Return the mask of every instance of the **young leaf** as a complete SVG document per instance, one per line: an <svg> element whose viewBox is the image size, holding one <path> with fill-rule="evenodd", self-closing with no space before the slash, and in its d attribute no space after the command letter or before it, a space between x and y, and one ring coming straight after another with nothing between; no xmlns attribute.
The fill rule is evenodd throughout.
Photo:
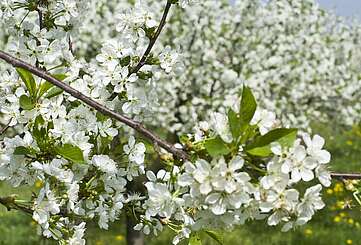
<svg viewBox="0 0 361 245"><path fill-rule="evenodd" d="M231 132L234 139L237 141L241 134L241 119L240 115L235 112L231 109L229 109L228 114L228 120L230 127Z"/></svg>
<svg viewBox="0 0 361 245"><path fill-rule="evenodd" d="M191 237L190 237L188 245L202 245L202 243L201 239L197 233L192 233Z"/></svg>
<svg viewBox="0 0 361 245"><path fill-rule="evenodd" d="M33 137L37 143L37 144L41 150L42 151L46 151L49 146L47 143L47 140L48 136L46 128L40 126L36 124L36 121L35 124L33 128L32 133Z"/></svg>
<svg viewBox="0 0 361 245"><path fill-rule="evenodd" d="M47 81L45 81L45 82L41 84L39 89L38 96L39 98L44 95L47 91L53 87L54 85Z"/></svg>
<svg viewBox="0 0 361 245"><path fill-rule="evenodd" d="M45 92L41 95L39 97L45 94L45 98L47 98L49 99L58 95L64 92L63 91L63 90L51 84L51 87L50 85L46 85L48 86L48 89L44 91ZM53 74L52 76L57 79L61 81L63 81L67 76L64 74Z"/></svg>
<svg viewBox="0 0 361 245"><path fill-rule="evenodd" d="M48 92L48 93L45 94L45 98L48 98L49 99L56 96L61 94L62 92L63 94L63 90L57 87L55 87L51 88Z"/></svg>
<svg viewBox="0 0 361 245"><path fill-rule="evenodd" d="M241 101L240 108L240 114L239 112L241 123L241 131L245 130L249 125L255 113L257 106L257 104L253 94L249 87L245 86L243 88Z"/></svg>
<svg viewBox="0 0 361 245"><path fill-rule="evenodd" d="M223 238L221 234L217 232L209 230L204 230L204 232L214 240L220 245L223 245Z"/></svg>
<svg viewBox="0 0 361 245"><path fill-rule="evenodd" d="M226 155L232 151L228 148L228 147L223 141L220 137L215 137L217 138L212 138L205 141L204 145L208 153L213 157L222 155Z"/></svg>
<svg viewBox="0 0 361 245"><path fill-rule="evenodd" d="M257 139L246 147L247 152L255 156L259 156L264 157L268 156L272 153L271 148L271 143L276 142L280 143L283 147L291 147L296 138L297 134L297 129L278 128L271 131L266 134L266 135L256 138Z"/></svg>
<svg viewBox="0 0 361 245"><path fill-rule="evenodd" d="M270 146L271 145L266 145L268 146L258 147L251 149L247 150L248 153L254 156L265 157L269 156L272 152Z"/></svg>
<svg viewBox="0 0 361 245"><path fill-rule="evenodd" d="M20 106L23 110L32 110L35 106L31 99L26 95L22 95L19 100Z"/></svg>
<svg viewBox="0 0 361 245"><path fill-rule="evenodd" d="M31 96L31 97L35 98L36 94L36 83L34 78L32 74L28 71L22 68L16 68L17 71L20 77L25 84Z"/></svg>
<svg viewBox="0 0 361 245"><path fill-rule="evenodd" d="M37 128L38 128L46 123L45 122L45 121L41 115L38 115L35 119L34 123L34 127Z"/></svg>
<svg viewBox="0 0 361 245"><path fill-rule="evenodd" d="M59 147L56 148L56 152L60 155L66 159L75 163L84 163L84 160L83 153L79 147L71 145L72 144L64 144L63 146Z"/></svg>
<svg viewBox="0 0 361 245"><path fill-rule="evenodd" d="M57 79L61 81L63 81L66 77L67 79L67 75L63 74L53 74L52 76Z"/></svg>

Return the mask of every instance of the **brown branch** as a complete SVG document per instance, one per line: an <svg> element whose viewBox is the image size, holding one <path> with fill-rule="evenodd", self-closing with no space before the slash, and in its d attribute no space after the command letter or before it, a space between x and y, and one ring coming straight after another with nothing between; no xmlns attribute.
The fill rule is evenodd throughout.
<svg viewBox="0 0 361 245"><path fill-rule="evenodd" d="M146 50L138 64L132 69L128 76L132 75L132 74L136 73L144 66L149 55L156 42L160 35L166 23L167 17L172 4L170 0L167 0L166 6L161 20L156 32L153 37L150 38L150 41L148 46Z"/></svg>
<svg viewBox="0 0 361 245"><path fill-rule="evenodd" d="M340 179L355 180L361 179L361 173L344 173L332 172L331 175L332 178L336 179Z"/></svg>
<svg viewBox="0 0 361 245"><path fill-rule="evenodd" d="M144 127L141 123L130 118L126 116L120 114L104 106L87 96L78 91L67 84L55 78L49 73L41 69L35 67L30 64L25 62L6 53L0 50L0 58L13 66L25 69L37 76L47 81L60 88L74 97L78 99L96 110L101 113L127 125L135 130L141 134L145 137L158 145L182 160L186 160L190 159L189 155L185 151L178 149L171 144L165 141L155 134Z"/></svg>
<svg viewBox="0 0 361 245"><path fill-rule="evenodd" d="M60 88L74 97L78 99L101 113L125 124L132 128L157 145L163 148L174 155L180 159L185 160L189 160L190 156L184 151L180 149L175 148L170 142L165 141L155 134L149 130L144 127L141 123L134 120L123 115L117 113L102 105L90 98L81 93L73 88L67 84L53 77L47 72L31 65L8 54L0 50L0 58L15 67L19 67L27 70L45 80ZM361 179L361 173L342 173L332 172L331 177L335 179Z"/></svg>

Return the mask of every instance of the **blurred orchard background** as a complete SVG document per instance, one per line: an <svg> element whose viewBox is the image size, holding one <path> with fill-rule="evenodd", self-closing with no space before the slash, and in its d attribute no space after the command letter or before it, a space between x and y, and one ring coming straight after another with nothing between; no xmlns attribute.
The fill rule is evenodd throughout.
<svg viewBox="0 0 361 245"><path fill-rule="evenodd" d="M331 187L324 189L323 196L327 204L325 209L318 213L310 223L292 232L283 233L276 227L269 227L262 221L243 226L224 236L224 244L230 244L255 245L259 244L278 245L295 244L299 245L322 244L332 245L353 244L361 244L361 223L360 208L354 199L351 192L347 191L344 183L340 181L334 181ZM313 122L311 128L325 138L327 143L326 148L332 153L332 170L347 172L361 172L361 125L350 127ZM56 244L38 236L35 224L30 217L18 212L8 212L0 205L0 245L7 245ZM95 224L87 229L87 244L92 245L119 244L125 244L125 222L121 220L117 223L112 225L108 231L100 230ZM318 0L321 7L333 11L338 15L348 18L352 18L361 21L361 1L349 0ZM149 236L145 244L156 245L169 244L173 236L169 230L157 238ZM0 192L4 195L11 194L15 191L0 182ZM25 199L31 196L32 189L16 190ZM205 237L202 244L215 244L215 242ZM41 188L41 183L37 182L33 188Z"/></svg>

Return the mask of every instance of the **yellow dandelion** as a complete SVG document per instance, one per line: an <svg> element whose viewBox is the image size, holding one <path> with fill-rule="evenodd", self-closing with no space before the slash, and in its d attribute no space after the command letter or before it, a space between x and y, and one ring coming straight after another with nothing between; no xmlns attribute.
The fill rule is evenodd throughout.
<svg viewBox="0 0 361 245"><path fill-rule="evenodd" d="M308 229L310 228L304 230L304 234L307 236L311 236L313 233L312 229Z"/></svg>
<svg viewBox="0 0 361 245"><path fill-rule="evenodd" d="M37 188L41 188L43 186L43 182L39 180L38 179L35 183L35 187Z"/></svg>
<svg viewBox="0 0 361 245"><path fill-rule="evenodd" d="M123 241L124 240L124 236L120 235L117 235L115 238L116 241Z"/></svg>
<svg viewBox="0 0 361 245"><path fill-rule="evenodd" d="M344 207L345 202L343 201L337 201L337 207L341 209L345 208Z"/></svg>
<svg viewBox="0 0 361 245"><path fill-rule="evenodd" d="M353 242L351 239L347 239L349 240L346 240L346 244L350 245L354 243Z"/></svg>
<svg viewBox="0 0 361 245"><path fill-rule="evenodd" d="M336 223L339 223L341 221L341 217L337 216L335 216L333 221Z"/></svg>
<svg viewBox="0 0 361 245"><path fill-rule="evenodd" d="M338 183L334 186L334 190L333 188L334 192L338 193L339 192L343 192L344 189L342 184Z"/></svg>
<svg viewBox="0 0 361 245"><path fill-rule="evenodd" d="M349 224L353 225L354 224L354 220L351 218L349 218L348 221Z"/></svg>
<svg viewBox="0 0 361 245"><path fill-rule="evenodd" d="M351 140L347 140L346 143L346 144L351 146L352 144L353 146L353 142Z"/></svg>
<svg viewBox="0 0 361 245"><path fill-rule="evenodd" d="M342 212L339 214L342 218L347 216L348 215L344 212Z"/></svg>
<svg viewBox="0 0 361 245"><path fill-rule="evenodd" d="M330 189L327 189L326 193L330 195L334 194L333 193L333 190L329 188Z"/></svg>

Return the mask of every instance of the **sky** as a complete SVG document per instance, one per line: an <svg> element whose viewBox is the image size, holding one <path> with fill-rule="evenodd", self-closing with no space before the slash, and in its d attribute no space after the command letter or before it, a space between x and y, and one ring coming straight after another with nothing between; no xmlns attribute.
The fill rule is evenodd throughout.
<svg viewBox="0 0 361 245"><path fill-rule="evenodd" d="M351 17L356 17L361 20L361 0L317 0L322 7L333 10L339 15Z"/></svg>
<svg viewBox="0 0 361 245"><path fill-rule="evenodd" d="M322 7L328 9L333 10L339 15L349 17L355 17L361 20L361 0L316 0Z"/></svg>

